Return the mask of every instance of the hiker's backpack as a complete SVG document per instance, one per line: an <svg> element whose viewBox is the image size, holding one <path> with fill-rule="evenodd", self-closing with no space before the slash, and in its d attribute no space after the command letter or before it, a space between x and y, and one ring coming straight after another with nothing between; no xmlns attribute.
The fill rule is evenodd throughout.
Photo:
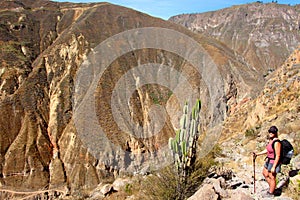
<svg viewBox="0 0 300 200"><path fill-rule="evenodd" d="M282 140L275 140L272 145L272 147L274 151L274 156L275 154L275 150L274 146L276 142L280 142L281 144L281 148L280 163L282 164L286 164L284 165L290 164L291 159L294 153L293 147L291 143L288 140L284 139Z"/></svg>

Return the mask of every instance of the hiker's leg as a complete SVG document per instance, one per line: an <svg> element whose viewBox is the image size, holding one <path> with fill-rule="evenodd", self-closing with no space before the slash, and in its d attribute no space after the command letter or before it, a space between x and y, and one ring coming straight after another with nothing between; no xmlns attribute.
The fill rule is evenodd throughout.
<svg viewBox="0 0 300 200"><path fill-rule="evenodd" d="M270 183L269 184L270 188L269 192L272 193L274 193L276 186L276 173L270 173L272 172L269 173Z"/></svg>
<svg viewBox="0 0 300 200"><path fill-rule="evenodd" d="M268 169L267 170L264 166L263 171L263 175L265 178L268 184L270 185L270 179Z"/></svg>

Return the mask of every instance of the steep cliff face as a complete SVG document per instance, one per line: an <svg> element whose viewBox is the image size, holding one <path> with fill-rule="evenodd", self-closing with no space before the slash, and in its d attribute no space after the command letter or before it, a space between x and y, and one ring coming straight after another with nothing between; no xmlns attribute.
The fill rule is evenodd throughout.
<svg viewBox="0 0 300 200"><path fill-rule="evenodd" d="M43 188L54 189L75 194L83 189L88 190L95 187L106 179L121 171L148 170L141 167L145 159L156 156L156 152L167 144L168 138L173 135L180 113L180 100L184 101L189 94L188 87L178 93L176 89L182 86L175 76L184 75L195 94L203 102L202 117L203 131L208 132L210 125L220 123L224 120L227 106L228 111L234 105L256 96L263 84L262 76L231 50L220 42L201 35L195 34L178 25L125 8L105 3L78 4L64 3L56 3L48 1L1 1L1 21L0 32L1 36L0 103L0 181L2 188L13 188L35 190ZM191 56L198 55L196 51L186 44L189 40L203 51L210 60L201 60L201 73L193 65L194 60L187 60ZM114 93L115 89L122 77L127 77L121 86L136 86L124 103L122 93ZM109 143L119 147L125 154L110 149L112 145L107 147L108 151L102 152L101 141L97 140L99 131L105 132L105 137ZM143 78L139 70L150 70L151 80L145 84L139 84ZM113 52L123 51L116 59L98 46L105 43L107 50L113 46ZM140 49L136 44L135 38L144 33L148 36ZM110 59L111 63L101 71L101 76L97 77L98 66ZM138 28L148 28L132 32L121 40L115 40L126 31ZM94 104L93 116L84 103L90 101ZM170 44L180 45L187 50L183 52L181 48L171 48ZM150 121L163 121L159 116L165 116L162 125L154 124ZM161 84L168 80L175 81L172 86ZM160 115L162 110L160 106L165 107L169 114ZM152 72L152 67L147 67L148 62L158 68ZM140 135L128 133L128 127ZM176 32L176 37L164 34ZM158 46L169 47L171 49L155 48ZM214 85L220 85L220 90L214 89ZM166 65L173 70L164 71ZM124 46L129 46L128 50L124 51ZM95 135L88 135L90 130ZM159 133L153 134L157 128Z"/></svg>
<svg viewBox="0 0 300 200"><path fill-rule="evenodd" d="M281 65L285 60L297 47L300 41L300 10L299 5L292 6L273 3L269 3L265 4L261 3L252 3L243 5L235 6L212 12L193 14L186 14L175 16L170 18L170 21L180 24L195 32L211 36L221 41L242 56L248 64L264 75L266 75Z"/></svg>

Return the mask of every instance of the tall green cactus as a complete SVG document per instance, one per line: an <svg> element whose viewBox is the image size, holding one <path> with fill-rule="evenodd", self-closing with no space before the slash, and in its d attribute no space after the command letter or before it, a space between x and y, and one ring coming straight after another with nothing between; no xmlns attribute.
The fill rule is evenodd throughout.
<svg viewBox="0 0 300 200"><path fill-rule="evenodd" d="M187 175L188 171L195 161L196 157L196 146L199 134L199 128L198 130L199 122L199 115L201 107L201 101L198 100L192 109L192 113L188 114L188 103L186 102L183 109L183 114L180 120L180 129L176 131L176 134L174 138L169 138L169 147L172 151L175 164L180 180L186 180Z"/></svg>

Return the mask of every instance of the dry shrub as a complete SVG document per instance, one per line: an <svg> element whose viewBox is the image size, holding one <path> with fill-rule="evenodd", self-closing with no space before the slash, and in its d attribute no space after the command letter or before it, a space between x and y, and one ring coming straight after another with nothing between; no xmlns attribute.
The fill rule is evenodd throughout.
<svg viewBox="0 0 300 200"><path fill-rule="evenodd" d="M138 196L143 199L152 200L176 200L185 199L189 197L195 193L199 188L204 179L208 176L209 169L213 166L217 164L214 159L216 156L220 155L220 149L217 145L206 157L201 159L197 159L192 169L189 173L186 186L185 185L184 191L182 195L177 194L177 188L179 184L175 166L171 165L160 170L151 175L148 176L145 180L141 182L140 190Z"/></svg>

